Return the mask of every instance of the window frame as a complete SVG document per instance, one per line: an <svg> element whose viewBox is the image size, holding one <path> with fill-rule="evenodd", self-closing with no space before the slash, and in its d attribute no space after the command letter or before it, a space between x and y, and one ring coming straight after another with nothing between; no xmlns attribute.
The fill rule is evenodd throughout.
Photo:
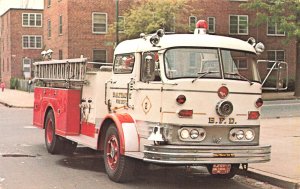
<svg viewBox="0 0 300 189"><path fill-rule="evenodd" d="M42 49L43 46L42 35L22 35L22 49ZM34 46L33 48L30 44L30 38L31 38L34 37ZM28 46L26 48L24 45L24 38L27 38L27 42ZM41 43L40 47L37 47L37 38L40 38L40 45Z"/></svg>
<svg viewBox="0 0 300 189"><path fill-rule="evenodd" d="M280 49L278 50L267 50L267 59L270 61L276 61L274 62L278 61L282 61L285 62L286 58L286 54L285 50ZM274 52L275 54L275 60L273 60L269 59L268 53L270 52ZM283 52L284 58L283 56L283 60L278 60L277 55L278 52ZM271 67L270 68L268 64L267 63L267 68L268 70L272 68ZM278 69L276 66L274 69Z"/></svg>
<svg viewBox="0 0 300 189"><path fill-rule="evenodd" d="M62 15L59 15L58 29L58 33L59 35L63 35L63 19Z"/></svg>
<svg viewBox="0 0 300 189"><path fill-rule="evenodd" d="M52 35L52 31L51 26L52 24L50 18L47 22L47 35L48 39L50 39Z"/></svg>
<svg viewBox="0 0 300 189"><path fill-rule="evenodd" d="M207 17L208 31L208 33L215 33L215 30L216 26L215 28L216 22L216 18L214 17ZM213 31L210 31L209 25L210 27L210 23L209 19L213 19Z"/></svg>
<svg viewBox="0 0 300 189"><path fill-rule="evenodd" d="M136 58L135 53L123 53L121 54L116 54L114 58L113 65L113 73L116 74L132 74L134 69L135 65ZM125 57L126 56L131 56L129 55L133 56L134 60L132 68L130 71L120 71L116 70L116 57L119 56Z"/></svg>
<svg viewBox="0 0 300 189"><path fill-rule="evenodd" d="M248 70L249 66L249 64L247 60L247 59L242 58L241 58L234 59L237 61L237 65L236 65L238 70ZM246 67L240 67L240 61L246 61Z"/></svg>
<svg viewBox="0 0 300 189"><path fill-rule="evenodd" d="M59 60L62 60L63 58L63 50L61 49L59 49Z"/></svg>
<svg viewBox="0 0 300 189"><path fill-rule="evenodd" d="M249 35L249 16L247 15L229 15L229 34L232 35ZM247 19L247 29L246 33L240 33L240 17L246 17ZM231 30L231 17L232 17L235 16L237 17L237 33L232 33Z"/></svg>
<svg viewBox="0 0 300 189"><path fill-rule="evenodd" d="M50 1L52 0L47 0L47 6L48 8L51 7L52 2Z"/></svg>
<svg viewBox="0 0 300 189"><path fill-rule="evenodd" d="M118 33L124 33L125 31L125 17L123 16L118 16ZM120 20L122 20L123 18L123 23L121 26L120 22L121 24ZM122 28L123 26L123 30L120 30L120 28Z"/></svg>
<svg viewBox="0 0 300 189"><path fill-rule="evenodd" d="M92 15L92 33L95 34L107 34L108 30L108 15L107 13L99 12L93 12ZM94 23L94 18L96 14L100 14L105 15L105 30L104 32L100 32L94 31L95 27L94 28L95 21ZM100 24L102 24L101 22Z"/></svg>
<svg viewBox="0 0 300 189"><path fill-rule="evenodd" d="M194 32L195 28L196 28L197 18L196 16L189 16L189 30L190 32ZM191 18L195 18L195 23L194 23L191 22ZM193 27L192 25L193 24Z"/></svg>
<svg viewBox="0 0 300 189"><path fill-rule="evenodd" d="M31 73L32 67L31 68L32 63L32 59L28 58L29 57L24 57L22 60L22 72L27 72ZM25 71L25 68L29 68L29 71ZM27 61L28 61L28 63L24 63ZM30 66L25 66L25 65L29 65Z"/></svg>
<svg viewBox="0 0 300 189"><path fill-rule="evenodd" d="M95 51L105 51L105 61L103 62L96 62L99 63L107 63L108 51L105 49L99 49L95 48L97 49L92 49L92 59L93 57L92 61L95 62L97 61L95 61L95 57L94 54L95 56ZM94 64L94 65L94 67L98 67L96 66L95 65L99 65L98 64Z"/></svg>
<svg viewBox="0 0 300 189"><path fill-rule="evenodd" d="M43 14L41 13L22 13L22 27L42 27L43 23ZM34 25L31 25L30 22L30 16L33 15L34 15ZM38 25L37 24L37 15L40 15L41 18L40 23L42 24ZM27 15L28 17L27 24L24 24L24 15Z"/></svg>
<svg viewBox="0 0 300 189"><path fill-rule="evenodd" d="M270 33L269 32L269 24L271 17L269 17L267 21L267 27L266 25L267 29L267 36L286 36L285 32L284 30L283 34L277 33L279 32L278 25L277 27L278 23L279 22L274 22L274 29L275 33L274 34Z"/></svg>

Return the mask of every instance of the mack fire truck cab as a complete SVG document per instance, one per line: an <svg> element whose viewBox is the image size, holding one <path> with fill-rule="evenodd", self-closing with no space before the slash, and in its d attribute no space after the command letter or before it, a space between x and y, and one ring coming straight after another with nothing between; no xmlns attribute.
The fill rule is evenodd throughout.
<svg viewBox="0 0 300 189"><path fill-rule="evenodd" d="M263 51L264 47L262 43L255 43L252 38L248 42L233 38L205 34L205 23L201 21L193 34L178 34L164 35L163 30L159 30L154 34L149 35L141 34L140 38L122 42L115 48L113 65L104 65L100 68L89 70L85 58L62 60L52 60L35 63L35 80L40 82L43 86L35 88L34 113L33 121L36 126L45 129L45 143L49 153L73 153L78 143L103 152L106 171L110 179L116 182L124 182L131 178L137 161L142 161L154 164L187 166L194 165L206 166L209 172L216 177L227 178L233 177L240 165L246 166L250 163L262 163L270 160L270 145L264 145L259 143L260 125L260 109L263 104L261 96L262 92L261 80L257 68L257 55Z"/></svg>

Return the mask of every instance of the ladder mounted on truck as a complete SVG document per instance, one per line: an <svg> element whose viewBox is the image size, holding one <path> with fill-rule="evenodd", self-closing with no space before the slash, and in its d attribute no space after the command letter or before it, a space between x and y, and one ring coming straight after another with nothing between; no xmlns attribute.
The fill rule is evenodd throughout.
<svg viewBox="0 0 300 189"><path fill-rule="evenodd" d="M34 76L35 75L34 79L35 83L37 81L41 81L46 86L57 87L70 88L83 85L86 83L85 79L87 60L86 58L78 58L76 59L55 60L36 62L32 64L35 66Z"/></svg>

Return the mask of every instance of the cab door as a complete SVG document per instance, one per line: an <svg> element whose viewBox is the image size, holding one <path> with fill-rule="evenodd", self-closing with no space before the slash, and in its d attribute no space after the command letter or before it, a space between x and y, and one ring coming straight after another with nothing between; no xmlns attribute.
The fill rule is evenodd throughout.
<svg viewBox="0 0 300 189"><path fill-rule="evenodd" d="M127 54L122 54L116 55L114 60L113 75L111 80L107 82L106 90L106 98L105 100L107 105L111 112L122 112L126 109L128 112L128 108L133 108L135 107L131 104L130 104L132 96L131 95L130 86L132 89L136 76L136 75L134 71L135 69L136 58L134 53L125 53Z"/></svg>

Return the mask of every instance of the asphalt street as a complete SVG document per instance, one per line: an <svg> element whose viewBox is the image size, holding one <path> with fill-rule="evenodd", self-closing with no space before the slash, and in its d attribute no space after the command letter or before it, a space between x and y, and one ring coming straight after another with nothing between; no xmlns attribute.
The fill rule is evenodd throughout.
<svg viewBox="0 0 300 189"><path fill-rule="evenodd" d="M275 101L265 101L261 111L262 118L271 118L290 117L299 117L300 115L300 100L277 100Z"/></svg>
<svg viewBox="0 0 300 189"><path fill-rule="evenodd" d="M136 180L125 184L120 184L110 181L105 173L103 159L101 154L87 148L79 147L73 156L57 155L49 155L44 145L44 131L36 128L32 126L32 109L26 109L8 108L0 105L0 189L78 189L101 188L131 188L155 189L170 188L174 189L179 188L203 188L207 189L224 188L236 189L265 188L277 188L265 183L239 176L237 176L230 180L216 180L208 175L206 169L195 167L191 172L187 172L183 167L178 168L176 167L163 168L155 167L144 167L136 171Z"/></svg>

